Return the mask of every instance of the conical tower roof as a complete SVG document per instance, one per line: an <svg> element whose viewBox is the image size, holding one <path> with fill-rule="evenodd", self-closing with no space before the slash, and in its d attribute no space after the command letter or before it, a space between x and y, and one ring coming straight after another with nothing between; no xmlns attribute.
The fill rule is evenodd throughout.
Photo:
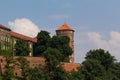
<svg viewBox="0 0 120 80"><path fill-rule="evenodd" d="M56 31L66 30L73 31L75 30L73 29L66 23L63 24L63 25L59 27Z"/></svg>

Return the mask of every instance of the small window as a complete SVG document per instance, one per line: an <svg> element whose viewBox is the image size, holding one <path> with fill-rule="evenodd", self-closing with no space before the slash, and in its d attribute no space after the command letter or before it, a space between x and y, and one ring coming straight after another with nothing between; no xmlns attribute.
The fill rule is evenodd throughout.
<svg viewBox="0 0 120 80"><path fill-rule="evenodd" d="M15 73L16 76L19 74Z"/></svg>
<svg viewBox="0 0 120 80"><path fill-rule="evenodd" d="M3 61L1 58L0 60L1 64Z"/></svg>

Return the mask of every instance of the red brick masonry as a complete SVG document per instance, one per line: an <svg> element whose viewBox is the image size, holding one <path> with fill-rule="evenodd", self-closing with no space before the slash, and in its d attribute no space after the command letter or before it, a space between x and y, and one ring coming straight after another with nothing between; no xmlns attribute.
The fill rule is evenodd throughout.
<svg viewBox="0 0 120 80"><path fill-rule="evenodd" d="M41 57L23 57L26 58L30 63L30 67L39 67L39 68L43 67L45 63L45 59ZM77 71L77 68L81 65L78 63L63 63L63 68L68 72L72 71L73 70ZM0 73L1 75L4 71L6 62L4 57L2 56L0 56ZM21 70L19 68L15 68L14 73L16 75L20 75ZM13 57L16 58L17 58L17 56Z"/></svg>

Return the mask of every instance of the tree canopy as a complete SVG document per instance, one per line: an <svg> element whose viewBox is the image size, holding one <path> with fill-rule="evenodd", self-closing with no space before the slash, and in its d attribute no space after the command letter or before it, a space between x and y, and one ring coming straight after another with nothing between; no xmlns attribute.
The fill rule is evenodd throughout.
<svg viewBox="0 0 120 80"><path fill-rule="evenodd" d="M29 68L28 73L29 74L28 77L29 80L45 80L45 78L44 74L39 68L35 67L36 68Z"/></svg>
<svg viewBox="0 0 120 80"><path fill-rule="evenodd" d="M50 38L49 32L45 31L40 31L37 36L37 42L35 46L35 52L34 56L41 56L44 51L49 47L49 43L51 36Z"/></svg>
<svg viewBox="0 0 120 80"><path fill-rule="evenodd" d="M15 49L15 55L18 56L28 56L30 52L30 49L28 44L27 41L21 39L17 39L19 40L16 40Z"/></svg>
<svg viewBox="0 0 120 80"><path fill-rule="evenodd" d="M68 75L63 68L61 62L60 64L62 57L62 56L59 51L59 50L52 48L48 48L44 53L45 61L46 65L45 63L45 72L46 72L49 79L52 80L68 80L67 77L68 79Z"/></svg>
<svg viewBox="0 0 120 80"><path fill-rule="evenodd" d="M80 73L85 76L82 78L85 80L118 80L120 79L118 75L119 74L119 70L120 68L118 68L119 64L117 63L115 63L115 59L114 56L112 56L109 52L102 49L94 49L96 50L91 50L88 52L87 53L85 59L86 60L82 62L82 67L81 65L77 73ZM113 72L115 71L117 70L117 72Z"/></svg>
<svg viewBox="0 0 120 80"><path fill-rule="evenodd" d="M56 49L59 50L59 51L62 56L61 59L62 57L61 61L69 61L69 57L72 53L72 49L70 48L69 43L70 39L66 36L56 36L50 37L50 36L49 32L45 31L42 31L38 33L37 38L37 42L35 46L35 52L34 56L43 56L43 54L48 48L52 48L56 50Z"/></svg>
<svg viewBox="0 0 120 80"><path fill-rule="evenodd" d="M99 61L100 64L104 66L106 70L112 66L115 60L114 56L112 56L109 52L102 49L98 49L94 50L90 50L87 54L85 58L86 60L90 59Z"/></svg>

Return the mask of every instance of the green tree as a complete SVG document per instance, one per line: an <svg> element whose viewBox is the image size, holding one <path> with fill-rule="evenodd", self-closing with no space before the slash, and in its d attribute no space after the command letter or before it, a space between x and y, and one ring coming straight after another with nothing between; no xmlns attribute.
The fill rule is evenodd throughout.
<svg viewBox="0 0 120 80"><path fill-rule="evenodd" d="M38 33L37 38L37 42L35 46L35 52L34 56L41 56L41 55L49 46L49 42L51 38L49 34L50 33L46 31L42 31Z"/></svg>
<svg viewBox="0 0 120 80"><path fill-rule="evenodd" d="M34 56L42 56L42 54L48 49L46 48L52 47L50 48L58 49L62 55L62 56L61 59L62 57L61 61L69 61L69 57L72 53L72 50L69 45L69 41L70 41L69 37L65 36L60 36L62 37L58 36L54 36L51 38L49 34L50 33L46 31L42 31L38 33L37 38L37 42L35 46L35 52Z"/></svg>
<svg viewBox="0 0 120 80"><path fill-rule="evenodd" d="M62 55L60 54L62 53L58 52L60 51L54 48L49 48L44 52L45 64L45 71L47 78L47 80L69 80L67 78L67 74L62 67L60 62L61 60Z"/></svg>
<svg viewBox="0 0 120 80"><path fill-rule="evenodd" d="M119 77L120 73L120 62L115 62L112 68L112 72L114 75L114 80L120 80L120 75Z"/></svg>
<svg viewBox="0 0 120 80"><path fill-rule="evenodd" d="M80 71L71 71L71 73L69 75L69 80L85 80L85 75L81 72L81 68L80 66L78 70Z"/></svg>
<svg viewBox="0 0 120 80"><path fill-rule="evenodd" d="M45 77L43 73L39 68L35 67L36 68L29 68L28 75L28 79L31 80L45 80Z"/></svg>
<svg viewBox="0 0 120 80"><path fill-rule="evenodd" d="M59 66L61 60L61 56L62 56L59 51L59 50L52 48L48 48L44 53L43 55L45 59L46 65L46 70L50 72L54 70L57 66Z"/></svg>
<svg viewBox="0 0 120 80"><path fill-rule="evenodd" d="M69 61L69 57L72 53L72 49L70 48L69 43L70 39L66 36L60 36L62 37L58 36L53 36L51 39L50 43L50 47L58 49L63 56L62 59L62 61Z"/></svg>
<svg viewBox="0 0 120 80"><path fill-rule="evenodd" d="M1 41L0 43L0 53L1 51Z"/></svg>
<svg viewBox="0 0 120 80"><path fill-rule="evenodd" d="M94 50L90 50L87 54L85 58L86 59L82 64L81 72L85 75L85 80L114 80L115 76L113 72L112 71L112 67L113 69L115 59L113 55L112 57L109 52L102 49L98 49Z"/></svg>
<svg viewBox="0 0 120 80"><path fill-rule="evenodd" d="M1 79L6 80L10 80L14 79L14 60L12 56L5 56L6 63L5 66L5 70L2 76L3 78Z"/></svg>
<svg viewBox="0 0 120 80"><path fill-rule="evenodd" d="M15 55L18 56L28 56L30 52L30 49L28 44L27 41L20 39L19 38L16 42L15 47Z"/></svg>
<svg viewBox="0 0 120 80"><path fill-rule="evenodd" d="M18 62L17 66L21 69L21 76L22 74L21 80L27 80L28 79L29 69L29 61L26 61L28 60L22 57L17 57L19 58L16 58L17 63Z"/></svg>
<svg viewBox="0 0 120 80"><path fill-rule="evenodd" d="M72 50L69 45L69 43L70 39L66 36L53 36L50 43L50 47L55 48L59 50L60 50L63 55L68 56L72 54Z"/></svg>
<svg viewBox="0 0 120 80"><path fill-rule="evenodd" d="M51 80L69 80L69 74L62 68L64 67L58 66L60 67L56 67L53 71L53 79Z"/></svg>
<svg viewBox="0 0 120 80"><path fill-rule="evenodd" d="M100 64L104 66L106 70L107 70L112 67L115 60L114 56L111 56L111 54L109 52L102 49L97 49L95 50L90 50L87 54L85 58L85 59L89 60L87 59L92 59L97 60L101 63Z"/></svg>
<svg viewBox="0 0 120 80"><path fill-rule="evenodd" d="M98 79L99 77L100 80L104 80L105 73L106 73L105 69L99 62L99 61L91 59L87 60L82 63L83 65L81 68L82 73L85 75L85 80L96 80L96 77Z"/></svg>

